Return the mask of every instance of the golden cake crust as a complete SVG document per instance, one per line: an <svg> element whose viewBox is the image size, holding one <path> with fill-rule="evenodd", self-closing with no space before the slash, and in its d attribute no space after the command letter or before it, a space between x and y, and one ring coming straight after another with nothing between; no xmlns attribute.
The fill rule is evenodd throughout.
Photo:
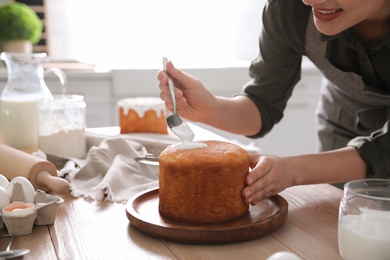
<svg viewBox="0 0 390 260"><path fill-rule="evenodd" d="M168 134L166 121L167 111L163 101L158 98L150 97L140 97L138 98L129 98L118 101L119 122L120 128L120 133L157 133Z"/></svg>
<svg viewBox="0 0 390 260"><path fill-rule="evenodd" d="M150 110L146 111L143 117L140 117L134 109L130 109L126 115L123 108L119 108L120 133L150 133L157 133L166 134L168 133L167 129L166 120L165 116L158 116L154 110Z"/></svg>
<svg viewBox="0 0 390 260"><path fill-rule="evenodd" d="M248 213L249 206L244 202L242 195L242 190L245 185L245 177L249 171L249 155L245 150L237 145L231 143L218 141L202 141L209 146L205 148L182 150L177 149L176 146L169 146L159 156L160 171L159 176L159 211L162 216L180 222L199 224L205 224L220 223L236 219Z"/></svg>

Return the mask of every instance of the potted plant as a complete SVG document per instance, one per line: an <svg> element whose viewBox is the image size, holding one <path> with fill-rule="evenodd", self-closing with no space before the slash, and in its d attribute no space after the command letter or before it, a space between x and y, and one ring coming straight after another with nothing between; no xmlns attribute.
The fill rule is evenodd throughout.
<svg viewBox="0 0 390 260"><path fill-rule="evenodd" d="M12 3L7 3L0 7L0 47L1 51L12 52L17 52L32 53L32 46L37 43L40 39L43 27L42 23L35 12L31 8L24 4L16 2L10 2Z"/></svg>

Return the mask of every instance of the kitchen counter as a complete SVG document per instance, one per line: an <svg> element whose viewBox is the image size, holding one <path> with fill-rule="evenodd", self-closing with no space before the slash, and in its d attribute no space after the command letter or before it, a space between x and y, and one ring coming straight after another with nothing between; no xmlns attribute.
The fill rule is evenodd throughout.
<svg viewBox="0 0 390 260"><path fill-rule="evenodd" d="M289 251L298 255L303 259L340 259L337 241L337 230L339 202L343 195L342 191L328 184L300 186L289 188L279 194L288 202L288 215L286 220L280 228L268 235L252 240L236 243L212 245L186 244L174 242L151 236L140 231L131 224L126 214L126 204L118 203L89 201L83 198L77 198L67 194L61 196L65 201L60 207L54 224L47 226L34 226L31 234L16 237L12 245L12 249L28 248L31 252L24 259L226 259L265 259L272 254L279 251ZM220 137L194 125L193 129L199 139L215 139ZM113 136L119 131L117 127L93 129L93 133L106 133ZM0 250L4 250L9 242L9 238L0 238ZM0 235L7 233L6 229L2 229Z"/></svg>
<svg viewBox="0 0 390 260"><path fill-rule="evenodd" d="M337 223L339 202L342 196L342 191L328 184L295 187L289 188L279 194L286 199L289 205L289 210L286 222L277 230L269 235L253 240L237 243L217 245L207 245L185 244L172 242L148 235L134 228L127 218L124 204L105 202L96 203L80 198L75 198L69 195L63 195L64 203L59 210L54 225L48 226L34 226L33 231L30 235L16 237L12 245L12 249L29 248L30 252L24 259L226 259L265 259L272 254L279 251L290 251L298 255L303 259L334 259L341 259L338 252L337 237ZM4 250L9 242L9 238L0 238L0 250ZM2 229L1 234L7 232Z"/></svg>

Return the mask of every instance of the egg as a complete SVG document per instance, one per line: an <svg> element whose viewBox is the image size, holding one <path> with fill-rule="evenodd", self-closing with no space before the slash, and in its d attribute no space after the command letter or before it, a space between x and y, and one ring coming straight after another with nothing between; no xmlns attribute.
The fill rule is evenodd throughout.
<svg viewBox="0 0 390 260"><path fill-rule="evenodd" d="M26 203L18 201L15 201L2 208L2 214L5 216L21 217L29 215L35 212L35 204L33 203Z"/></svg>
<svg viewBox="0 0 390 260"><path fill-rule="evenodd" d="M5 175L0 174L0 187L4 187L2 188L6 189L9 183L8 179L4 176Z"/></svg>
<svg viewBox="0 0 390 260"><path fill-rule="evenodd" d="M10 196L8 192L7 193L6 189L0 186L0 210L5 206L9 204L10 204Z"/></svg>
<svg viewBox="0 0 390 260"><path fill-rule="evenodd" d="M275 253L268 257L266 260L300 260L300 259L296 254L286 251L282 251Z"/></svg>
<svg viewBox="0 0 390 260"><path fill-rule="evenodd" d="M30 181L26 178L21 176L17 176L11 180L7 187L7 191L10 195L12 199L12 194L14 183L20 183L22 186L24 192L25 198L23 202L30 203L34 203L36 193L34 188Z"/></svg>

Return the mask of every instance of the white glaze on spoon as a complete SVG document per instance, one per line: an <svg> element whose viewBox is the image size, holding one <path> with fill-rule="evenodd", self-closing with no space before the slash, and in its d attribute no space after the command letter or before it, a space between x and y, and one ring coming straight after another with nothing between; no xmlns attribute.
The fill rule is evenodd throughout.
<svg viewBox="0 0 390 260"><path fill-rule="evenodd" d="M200 142L193 142L194 137L194 133L191 131L186 131L187 127L182 124L180 126L174 127L171 128L172 132L183 142L179 144L178 144L176 148L180 150L191 149L204 148L208 145Z"/></svg>
<svg viewBox="0 0 390 260"><path fill-rule="evenodd" d="M171 129L172 131L183 143L188 142L192 142L194 138L194 133L191 131L187 131L187 129L185 125L184 124L180 124L180 125L176 127L172 127Z"/></svg>

